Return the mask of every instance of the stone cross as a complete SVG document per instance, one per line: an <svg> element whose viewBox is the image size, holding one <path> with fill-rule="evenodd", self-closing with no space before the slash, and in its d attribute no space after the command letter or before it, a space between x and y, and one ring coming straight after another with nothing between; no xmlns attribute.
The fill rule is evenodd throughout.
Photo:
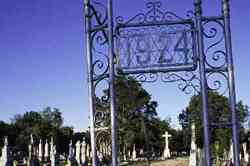
<svg viewBox="0 0 250 166"><path fill-rule="evenodd" d="M195 134L196 136L195 131L195 125L196 124L192 123L191 128L192 133L191 140L191 144L190 155L189 162L189 166L196 166L197 164L197 155L196 157L197 153L197 147L195 141Z"/></svg>
<svg viewBox="0 0 250 166"><path fill-rule="evenodd" d="M165 143L164 154L163 155L164 159L170 158L171 157L169 147L169 137L170 139L171 135L169 135L167 131L166 131L164 135L162 136L165 137Z"/></svg>

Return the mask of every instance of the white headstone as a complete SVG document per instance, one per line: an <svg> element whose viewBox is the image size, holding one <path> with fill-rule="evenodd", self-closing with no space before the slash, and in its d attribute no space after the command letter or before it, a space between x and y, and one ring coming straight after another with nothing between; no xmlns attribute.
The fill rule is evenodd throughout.
<svg viewBox="0 0 250 166"><path fill-rule="evenodd" d="M195 134L196 136L195 131L195 124L193 123L191 127L192 134L191 141L190 157L189 158L189 166L196 166L197 164L197 156L196 158L197 151L197 147L195 141Z"/></svg>
<svg viewBox="0 0 250 166"><path fill-rule="evenodd" d="M87 159L86 158L86 143L84 139L81 146L81 160L83 165L85 163Z"/></svg>
<svg viewBox="0 0 250 166"><path fill-rule="evenodd" d="M71 160L74 156L74 154L73 143L71 139L69 146L69 150L68 159Z"/></svg>
<svg viewBox="0 0 250 166"><path fill-rule="evenodd" d="M8 151L8 138L6 137L4 137L4 147L2 149L1 164L2 165L4 166L8 164L9 160Z"/></svg>
<svg viewBox="0 0 250 166"><path fill-rule="evenodd" d="M54 144L54 140L52 136L51 138L50 145L50 154L53 153Z"/></svg>
<svg viewBox="0 0 250 166"><path fill-rule="evenodd" d="M45 150L44 157L46 161L48 161L49 155L49 145L47 140L46 138L45 146Z"/></svg>
<svg viewBox="0 0 250 166"><path fill-rule="evenodd" d="M87 143L86 146L86 156L87 158L91 158L90 153L89 145Z"/></svg>
<svg viewBox="0 0 250 166"><path fill-rule="evenodd" d="M162 136L165 137L165 146L163 155L164 159L170 158L171 156L169 146L169 137L170 139L171 135L169 135L167 131L166 131L164 135Z"/></svg>
<svg viewBox="0 0 250 166"><path fill-rule="evenodd" d="M132 160L136 160L137 158L136 153L136 149L134 144L133 146L132 159Z"/></svg>
<svg viewBox="0 0 250 166"><path fill-rule="evenodd" d="M42 140L40 138L39 145L39 151L38 149L39 152L38 153L39 161L42 161L43 157L42 144Z"/></svg>
<svg viewBox="0 0 250 166"><path fill-rule="evenodd" d="M233 144L231 139L231 141L230 148L228 156L228 160L231 160L233 162L234 157L233 148Z"/></svg>
<svg viewBox="0 0 250 166"><path fill-rule="evenodd" d="M51 150L50 161L51 159L51 166L56 166L57 164L57 154L56 147L55 144Z"/></svg>
<svg viewBox="0 0 250 166"><path fill-rule="evenodd" d="M123 160L126 161L127 161L126 148L126 146L124 146L123 149Z"/></svg>
<svg viewBox="0 0 250 166"><path fill-rule="evenodd" d="M247 144L245 143L243 143L244 159L244 160L247 164L249 161L249 154L247 150Z"/></svg>
<svg viewBox="0 0 250 166"><path fill-rule="evenodd" d="M75 159L78 165L82 164L81 163L81 145L80 141L77 141L76 146L76 148L75 153L76 151Z"/></svg>

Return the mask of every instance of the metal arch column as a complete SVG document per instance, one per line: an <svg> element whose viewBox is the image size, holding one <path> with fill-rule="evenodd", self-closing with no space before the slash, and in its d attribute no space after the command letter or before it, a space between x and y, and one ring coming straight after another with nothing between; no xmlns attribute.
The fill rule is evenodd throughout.
<svg viewBox="0 0 250 166"><path fill-rule="evenodd" d="M207 85L205 63L205 57L204 50L203 35L202 16L202 0L196 0L194 1L195 11L196 27L197 31L197 35L198 53L199 63L200 83L201 90L202 104L202 112L203 126L204 144L204 148L205 156L206 166L211 166L210 149L210 139L209 128L208 109L208 94Z"/></svg>
<svg viewBox="0 0 250 166"><path fill-rule="evenodd" d="M108 14L108 40L109 46L108 50L109 60L109 74L110 94L110 102L111 122L111 130L112 150L112 166L116 166L118 165L117 146L117 138L116 111L115 91L115 70L114 57L115 59L114 52L114 31L113 12L113 2L112 0L108 0L107 2Z"/></svg>
<svg viewBox="0 0 250 166"><path fill-rule="evenodd" d="M236 100L235 87L234 68L232 50L231 34L230 21L230 7L229 0L222 0L222 11L223 11L225 31L224 30L225 36L225 42L227 63L228 75L229 98L230 109L231 111L232 129L233 152L234 154L234 165L236 166L240 166L239 149L238 129L237 113L236 106Z"/></svg>
<svg viewBox="0 0 250 166"><path fill-rule="evenodd" d="M91 143L92 163L93 166L97 166L96 144L95 135L94 112L95 114L95 104L93 78L92 58L92 53L91 36L91 27L90 4L90 0L84 0L84 4L85 22L85 40L86 46L85 50L86 50L85 54L86 54L87 65L87 69L88 93L89 106L90 122L90 131Z"/></svg>

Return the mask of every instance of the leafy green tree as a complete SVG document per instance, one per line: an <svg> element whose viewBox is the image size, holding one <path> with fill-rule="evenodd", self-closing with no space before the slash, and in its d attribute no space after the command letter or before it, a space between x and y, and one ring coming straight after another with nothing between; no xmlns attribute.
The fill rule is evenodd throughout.
<svg viewBox="0 0 250 166"><path fill-rule="evenodd" d="M155 153L162 153L164 146L164 139L162 136L166 130L170 128L170 124L166 121L162 121L157 115L157 108L158 104L156 101L152 101L151 96L142 86L138 81L131 77L119 74L116 80L116 98L118 114L117 113L118 129L118 137L120 149L122 152L125 146L127 150L132 150L134 144L137 148L144 149L144 152L149 155L152 153L152 149L154 149Z"/></svg>
<svg viewBox="0 0 250 166"><path fill-rule="evenodd" d="M201 95L196 95L191 98L188 107L179 114L179 121L184 130L190 131L190 126L192 122L196 124L196 142L199 147L203 147L203 134L202 115L202 111ZM209 91L208 96L208 105L209 103L208 111L208 115L209 123L212 124L221 123L221 124L230 122L231 115L229 109L229 102L227 97L223 96L216 92ZM223 128L219 127L210 128L211 142L211 146L215 155L222 156L224 149L229 149L230 142L231 138L231 131L230 127ZM246 106L244 106L242 101L238 102L236 107L238 120L240 123L245 121L244 120L248 111ZM218 151L218 148L215 152L215 143L220 146Z"/></svg>
<svg viewBox="0 0 250 166"><path fill-rule="evenodd" d="M31 111L26 113L22 115L16 115L12 121L11 125L9 126L13 126L11 130L11 131L15 131L14 144L16 149L19 149L27 154L28 150L28 145L30 142L30 135L32 134L34 138L35 144L39 144L39 139L47 140L50 141L50 138L53 137L57 145L58 150L61 154L66 153L67 153L68 148L69 140L73 138L73 127L63 126L63 120L61 112L57 109L51 109L49 106L42 111L40 112ZM12 135L8 133L5 135L9 136ZM0 129L1 131L1 127L0 125Z"/></svg>

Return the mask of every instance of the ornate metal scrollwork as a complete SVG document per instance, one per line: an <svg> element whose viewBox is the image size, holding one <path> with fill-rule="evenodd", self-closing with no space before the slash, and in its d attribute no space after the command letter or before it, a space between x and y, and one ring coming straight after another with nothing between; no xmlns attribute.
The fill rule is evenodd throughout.
<svg viewBox="0 0 250 166"><path fill-rule="evenodd" d="M116 17L116 24L121 24L125 25L133 23L136 24L154 23L166 21L183 20L185 19L181 17L172 12L168 11L164 11L161 9L162 5L163 4L159 1L154 1L156 2L150 2L146 3L146 6L148 10L146 13L139 13L127 21L126 22L122 16L120 16ZM186 15L188 19L192 19L194 15L192 11L188 11Z"/></svg>
<svg viewBox="0 0 250 166"><path fill-rule="evenodd" d="M209 72L206 77L207 81L207 85L209 89L213 91L217 91L219 93L223 95L225 95L228 90L228 77L226 73L222 72Z"/></svg>
<svg viewBox="0 0 250 166"><path fill-rule="evenodd" d="M203 24L203 31L205 47L206 47L205 50L206 62L207 68L212 69L222 69L226 67L226 57L225 48L224 41L225 43L224 34L224 27L223 23L219 20L214 20L210 21L205 21Z"/></svg>
<svg viewBox="0 0 250 166"><path fill-rule="evenodd" d="M173 82L177 82L178 86L178 88L186 94L199 93L200 89L200 82L199 78L195 72L191 72L185 71L187 72L171 73L163 73L161 76L161 80L164 82L170 83Z"/></svg>
<svg viewBox="0 0 250 166"><path fill-rule="evenodd" d="M96 111L94 113L94 120L95 128L97 129L101 129L107 126L109 122L109 116L108 109L103 107L103 106L108 105L109 101L109 93L105 92L105 90L109 89L109 82L108 78L109 68L109 59L107 54L108 46L108 40L107 33L105 27L107 23L108 16L107 15L107 10L106 6L99 2L93 2L90 6L91 11L90 18L91 16L92 31L90 40L91 44L92 64L93 79L95 96L95 107ZM96 134L98 135L99 130Z"/></svg>
<svg viewBox="0 0 250 166"><path fill-rule="evenodd" d="M205 56L206 68L207 72L206 77L207 81L207 85L210 90L216 91L223 95L227 93L228 87L228 79L227 72L226 67L227 69L227 63L226 59L227 57L226 53L225 48L224 24L222 20L218 19L215 19L211 20L207 20L203 22L203 32L205 48Z"/></svg>

